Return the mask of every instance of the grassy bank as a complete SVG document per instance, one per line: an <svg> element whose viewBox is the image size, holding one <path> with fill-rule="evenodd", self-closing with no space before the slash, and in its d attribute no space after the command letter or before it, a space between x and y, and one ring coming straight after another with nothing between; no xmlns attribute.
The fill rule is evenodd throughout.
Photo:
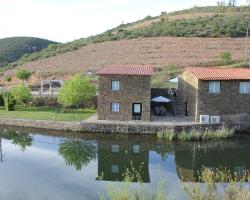
<svg viewBox="0 0 250 200"><path fill-rule="evenodd" d="M185 141L199 140L202 141L218 139L230 138L234 136L234 130L229 128L221 127L220 129L216 130L204 130L206 131L196 130L194 129L190 131L184 131L177 133L172 129L168 129L157 133L157 138L160 139L164 139L168 141L178 140Z"/></svg>
<svg viewBox="0 0 250 200"><path fill-rule="evenodd" d="M93 115L96 111L97 110L91 109L87 109L69 110L65 112L58 108L35 107L20 108L16 108L15 111L7 111L3 108L5 107L0 107L0 118L21 119L25 119L44 120L65 121L79 121L84 120L88 118Z"/></svg>

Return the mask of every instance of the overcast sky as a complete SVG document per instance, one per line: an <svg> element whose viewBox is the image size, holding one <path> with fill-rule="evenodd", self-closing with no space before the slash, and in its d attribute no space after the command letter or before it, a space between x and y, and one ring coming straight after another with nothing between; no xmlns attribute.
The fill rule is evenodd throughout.
<svg viewBox="0 0 250 200"><path fill-rule="evenodd" d="M30 36L44 38L56 41L63 42L70 41L95 34L100 33L117 26L122 22L126 23L141 19L149 15L154 16L159 15L163 10L168 12L192 7L195 5L199 6L216 5L217 0L0 0L0 38L16 36ZM237 5L244 5L247 0L237 0Z"/></svg>

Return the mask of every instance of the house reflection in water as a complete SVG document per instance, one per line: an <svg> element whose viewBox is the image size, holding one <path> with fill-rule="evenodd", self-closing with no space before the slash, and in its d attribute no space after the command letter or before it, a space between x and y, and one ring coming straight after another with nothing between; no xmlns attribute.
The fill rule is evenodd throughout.
<svg viewBox="0 0 250 200"><path fill-rule="evenodd" d="M127 168L133 173L132 167L135 171L140 173L140 179L145 183L150 183L149 170L149 152L147 146L146 148L146 143L136 142L113 140L103 140L98 142L98 176L103 178L101 180L110 181L122 181L124 178L124 174Z"/></svg>
<svg viewBox="0 0 250 200"><path fill-rule="evenodd" d="M221 168L221 167L225 168L235 175L239 176L239 177L243 176L245 172L250 170L250 148L249 144L243 142L245 141L239 141L236 145L236 142L224 141L221 145L215 142L207 143L201 144L203 143L193 143L192 145L188 145L180 147L181 148L176 148L175 156L177 173L180 179L184 181L199 181L199 175L203 167L206 167L213 171L217 168Z"/></svg>

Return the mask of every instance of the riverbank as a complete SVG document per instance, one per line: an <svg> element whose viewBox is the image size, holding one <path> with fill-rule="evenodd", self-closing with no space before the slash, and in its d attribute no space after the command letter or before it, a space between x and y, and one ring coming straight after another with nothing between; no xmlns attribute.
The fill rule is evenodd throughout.
<svg viewBox="0 0 250 200"><path fill-rule="evenodd" d="M111 121L93 121L89 120L81 121L63 121L41 120L19 119L7 119L2 118L0 121L0 126L15 126L20 127L35 128L51 130L70 131L76 132L99 133L106 133L108 134L113 133L117 134L121 133L126 134L156 134L161 131L164 131L170 129L175 130L176 132L196 130L202 131L203 130L217 130L222 127L232 128L236 130L237 132L241 132L250 130L249 127L244 126L241 124L230 123L224 124L201 124L197 122L151 122L131 121L127 122Z"/></svg>

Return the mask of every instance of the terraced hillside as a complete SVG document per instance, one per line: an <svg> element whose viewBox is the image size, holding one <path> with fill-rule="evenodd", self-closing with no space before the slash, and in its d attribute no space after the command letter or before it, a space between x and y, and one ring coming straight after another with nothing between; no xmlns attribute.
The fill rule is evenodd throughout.
<svg viewBox="0 0 250 200"><path fill-rule="evenodd" d="M83 47L76 51L67 53L44 59L27 63L15 69L8 70L5 74L13 76L15 75L15 71L21 68L34 72L35 77L34 80L45 78L65 78L76 73L85 73L87 69L95 70L102 65L119 64L139 64L152 65L155 67L163 68L170 64L174 65L177 69L177 71L189 65L196 65L217 62L219 54L224 51L230 52L234 60L239 60L244 58L245 42L245 38L196 38L160 37L158 38L144 38L128 40L103 42L104 43L91 44Z"/></svg>
<svg viewBox="0 0 250 200"><path fill-rule="evenodd" d="M66 79L76 73L81 73L85 74L88 69L95 70L102 65L123 64L144 64L151 65L162 70L165 74L169 75L169 65L174 74L182 71L184 67L191 65L215 65L219 64L219 56L221 52L229 51L234 61L243 60L245 55L245 37L246 29L250 20L250 6L238 7L219 6L215 7L205 7L201 8L197 7L191 9L170 13L163 13L159 16L155 17L147 17L134 23L124 24L100 34L86 38L80 39L69 43L56 45L51 45L46 49L39 52L23 56L18 62L19 66L15 68L11 68L3 73L1 79L3 83L4 77L8 75L12 76L12 81L8 84L15 84L15 72L21 68L34 72L29 84L37 84L40 79L53 78L61 78ZM166 78L166 76L160 76L160 79ZM247 44L250 45L250 39Z"/></svg>

